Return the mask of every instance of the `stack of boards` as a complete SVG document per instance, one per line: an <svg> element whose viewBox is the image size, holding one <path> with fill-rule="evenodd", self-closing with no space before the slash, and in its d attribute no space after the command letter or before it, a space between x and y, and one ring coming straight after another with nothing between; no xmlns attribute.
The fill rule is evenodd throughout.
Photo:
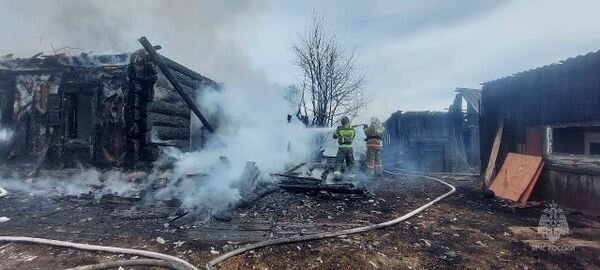
<svg viewBox="0 0 600 270"><path fill-rule="evenodd" d="M538 156L525 155L513 153L509 153L502 167L496 176L490 187L496 196L506 199L522 203L526 203L532 193L533 189L539 178L544 164L542 157Z"/></svg>

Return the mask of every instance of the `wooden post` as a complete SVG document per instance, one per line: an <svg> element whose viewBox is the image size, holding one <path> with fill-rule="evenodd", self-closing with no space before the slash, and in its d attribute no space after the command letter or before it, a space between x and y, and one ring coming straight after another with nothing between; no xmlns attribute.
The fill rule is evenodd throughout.
<svg viewBox="0 0 600 270"><path fill-rule="evenodd" d="M484 178L484 187L489 187L491 179L493 176L493 172L495 168L496 161L502 138L504 124L502 122L496 134L495 138L490 156Z"/></svg>
<svg viewBox="0 0 600 270"><path fill-rule="evenodd" d="M183 99L186 104L194 113L199 119L207 130L209 130L211 133L215 131L208 121L203 115L193 101L185 92L182 87L176 79L169 68L162 60L146 37L142 37L138 40L144 48L145 48L149 55L156 63L165 76L173 86L178 93Z"/></svg>

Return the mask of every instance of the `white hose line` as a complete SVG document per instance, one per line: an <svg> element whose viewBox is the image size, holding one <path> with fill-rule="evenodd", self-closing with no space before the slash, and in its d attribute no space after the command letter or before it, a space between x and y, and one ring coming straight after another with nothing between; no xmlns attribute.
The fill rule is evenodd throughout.
<svg viewBox="0 0 600 270"><path fill-rule="evenodd" d="M7 195L8 194L7 190L3 189L5 188L0 187L0 198L1 198Z"/></svg>
<svg viewBox="0 0 600 270"><path fill-rule="evenodd" d="M82 244L48 239L28 237L12 236L0 236L0 242L16 242L40 244L47 245L78 249L82 250L106 252L120 254L136 255L151 258L174 262L181 264L192 270L197 270L199 269L186 261L176 257L156 252L134 249L105 246Z"/></svg>
<svg viewBox="0 0 600 270"><path fill-rule="evenodd" d="M75 267L64 270L97 270L112 269L120 267L133 266L154 266L163 268L167 268L177 270L187 270L188 268L180 264L175 262L162 260L152 259L134 259L132 260L114 261Z"/></svg>
<svg viewBox="0 0 600 270"><path fill-rule="evenodd" d="M387 173L399 176L418 176L433 180L448 186L451 190L433 200L410 212L400 217L389 221L377 224L332 232L314 234L302 236L269 240L247 245L231 251L220 256L208 262L206 266L207 270L212 270L218 264L232 257L251 250L268 246L293 243L298 242L322 239L340 236L343 235L354 234L382 228L394 225L406 220L411 217L417 214L450 195L456 191L455 187L437 178L425 175L399 173L387 170L385 170Z"/></svg>

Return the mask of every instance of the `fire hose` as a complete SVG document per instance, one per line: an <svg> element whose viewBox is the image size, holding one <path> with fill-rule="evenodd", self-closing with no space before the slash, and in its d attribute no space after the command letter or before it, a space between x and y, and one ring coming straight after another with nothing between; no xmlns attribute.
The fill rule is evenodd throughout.
<svg viewBox="0 0 600 270"><path fill-rule="evenodd" d="M160 266L178 270L186 269L197 270L199 269L186 261L176 257L156 252L134 249L84 244L40 238L12 236L0 236L0 242L16 242L40 244L85 250L90 251L97 251L121 254L136 255L154 259L147 259L131 260L103 263L72 268L71 270L88 270L113 268L121 266L131 266L135 265L154 266ZM382 223L366 226L332 232L320 233L302 236L269 240L247 245L231 251L220 256L210 261L206 265L206 269L211 270L220 263L232 257L251 250L269 246L278 245L336 237L344 235L355 234L388 227L400 223L421 212L455 192L457 188L438 178L424 175L400 173L395 171L385 170L385 173L397 176L418 176L438 182L450 188L450 190L433 200L402 216ZM6 195L4 189L0 188L1 195Z"/></svg>
<svg viewBox="0 0 600 270"><path fill-rule="evenodd" d="M0 236L0 242L15 242L39 244L91 251L97 251L121 254L136 255L156 259L164 263L160 263L153 260L155 264L147 260L137 261L137 265L153 265L167 267L179 270L183 269L198 270L195 266L186 261L176 257L156 252L134 249L105 246L82 244L48 239L28 237L10 236ZM129 266L133 265L131 261L122 261L117 265L107 263L101 268L91 268L91 266L85 266L73 268L72 269L82 270L115 268L121 266Z"/></svg>
<svg viewBox="0 0 600 270"><path fill-rule="evenodd" d="M398 218L377 224L332 232L314 234L302 236L269 240L247 245L231 251L220 256L208 262L206 266L206 270L211 270L220 263L232 257L248 251L269 246L285 244L329 238L340 236L359 233L388 227L402 222L426 209L455 192L457 188L438 178L425 175L409 174L401 173L388 170L384 170L388 174L398 176L415 176L415 175L436 181L450 188L450 190L433 200L406 214Z"/></svg>

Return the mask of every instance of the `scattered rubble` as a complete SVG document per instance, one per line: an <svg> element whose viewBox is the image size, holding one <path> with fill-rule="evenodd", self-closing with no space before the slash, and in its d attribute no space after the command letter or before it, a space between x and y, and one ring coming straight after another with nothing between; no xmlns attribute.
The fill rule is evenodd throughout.
<svg viewBox="0 0 600 270"><path fill-rule="evenodd" d="M2 199L1 215L15 217L9 222L0 224L0 229L7 234L24 234L43 237L52 234L58 239L75 240L80 242L109 244L115 246L130 246L173 254L190 261L196 265L205 265L208 260L246 244L271 239L358 227L384 221L412 209L443 192L442 188L417 177L383 178L374 180L370 197L351 194L336 194L323 198L311 193L289 192L279 189L253 202L230 210L232 218L228 223L212 219L200 222L179 224L180 219L167 227L163 226L179 208L160 203L136 206L136 212L131 212L132 204L116 204L84 197L47 198L16 192ZM515 225L533 227L538 225L541 208L514 209L504 207L497 200L481 199L477 187L462 186L455 195L411 220L407 220L400 225L359 235L349 235L332 239L270 248L250 252L245 256L223 263L223 269L246 269L258 264L281 269L338 268L371 269L370 260L383 269L399 269L412 267L414 269L451 268L463 265L468 267L533 268L545 268L554 265L564 268L595 268L595 249L588 246L577 247L577 253L555 256L533 251L508 229ZM55 265L59 268L67 268L94 261L98 254L41 248L37 246L9 245L0 249L0 265L9 269L35 268L34 265ZM600 228L597 222L580 215L568 215L570 224L580 228ZM10 260L9 256L21 253L38 258L30 262ZM593 240L588 233L579 240ZM92 222L77 222L93 216ZM162 237L166 244L159 244L157 237ZM31 217L18 215L26 211ZM49 251L55 253L54 257L47 256ZM465 186L465 181L455 181ZM487 245L483 248L477 241ZM429 241L430 246L420 239Z"/></svg>

